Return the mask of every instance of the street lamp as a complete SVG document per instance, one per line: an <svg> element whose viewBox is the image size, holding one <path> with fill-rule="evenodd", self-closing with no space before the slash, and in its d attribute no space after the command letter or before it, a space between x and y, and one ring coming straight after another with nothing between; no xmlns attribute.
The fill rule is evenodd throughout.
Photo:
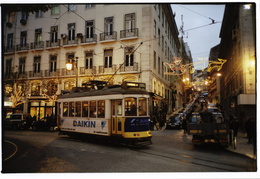
<svg viewBox="0 0 260 179"><path fill-rule="evenodd" d="M76 58L71 58L67 60L66 67L67 70L69 71L73 69L73 67L74 67L76 74L76 89L77 91L78 83L78 57L74 57Z"/></svg>

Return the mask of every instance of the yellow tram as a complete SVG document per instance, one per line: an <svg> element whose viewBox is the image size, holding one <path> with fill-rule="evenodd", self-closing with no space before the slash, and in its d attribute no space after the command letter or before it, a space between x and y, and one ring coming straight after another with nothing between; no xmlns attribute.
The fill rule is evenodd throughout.
<svg viewBox="0 0 260 179"><path fill-rule="evenodd" d="M59 106L59 113L60 117L59 126L62 134L72 135L75 134L85 134L103 136L109 137L115 141L123 141L128 143L145 142L151 143L152 135L150 129L150 120L148 107L150 94L145 89L145 83L125 82L121 85L116 85L108 87L104 85L104 83L91 82L90 87L87 87L77 92L71 92L60 96L58 100Z"/></svg>

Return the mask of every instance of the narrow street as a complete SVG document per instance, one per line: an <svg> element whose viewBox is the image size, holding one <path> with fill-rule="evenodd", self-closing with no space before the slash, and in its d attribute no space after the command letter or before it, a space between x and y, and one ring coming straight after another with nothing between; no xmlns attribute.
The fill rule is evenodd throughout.
<svg viewBox="0 0 260 179"><path fill-rule="evenodd" d="M74 173L82 172L87 173L106 172L110 173L127 172L169 172L174 175L177 172L250 172L255 171L255 164L254 160L248 157L231 152L221 147L215 145L197 146L193 146L191 142L191 136L183 135L182 130L174 130L153 131L153 145L142 147L132 147L121 144L112 144L104 140L86 140L60 135L56 132L11 131L5 131L3 154L3 173Z"/></svg>

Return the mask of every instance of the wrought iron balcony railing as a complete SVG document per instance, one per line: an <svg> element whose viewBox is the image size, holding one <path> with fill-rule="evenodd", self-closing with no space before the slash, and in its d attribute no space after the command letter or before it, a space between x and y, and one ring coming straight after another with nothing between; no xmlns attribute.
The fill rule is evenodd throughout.
<svg viewBox="0 0 260 179"><path fill-rule="evenodd" d="M138 28L134 28L134 29L121 30L120 33L120 39L125 38L129 38L138 37L139 35L139 29Z"/></svg>
<svg viewBox="0 0 260 179"><path fill-rule="evenodd" d="M100 41L106 41L117 40L117 32L115 31L111 32L108 32L100 33Z"/></svg>
<svg viewBox="0 0 260 179"><path fill-rule="evenodd" d="M81 43L97 43L97 36L98 35L94 34L91 36L83 36L81 40Z"/></svg>

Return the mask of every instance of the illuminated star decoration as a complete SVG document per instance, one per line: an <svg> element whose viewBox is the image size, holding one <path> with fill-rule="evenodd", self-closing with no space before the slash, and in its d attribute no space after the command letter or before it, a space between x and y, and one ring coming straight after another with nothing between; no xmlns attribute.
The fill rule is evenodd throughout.
<svg viewBox="0 0 260 179"><path fill-rule="evenodd" d="M224 62L225 64L227 60L218 58L218 61L209 61L208 70L207 71L209 72L213 70L211 69L217 68L217 71L220 71L222 68L224 64Z"/></svg>
<svg viewBox="0 0 260 179"><path fill-rule="evenodd" d="M166 72L163 74L172 75L183 75L187 70L189 68L190 73L193 73L194 64L197 62L193 63L183 64L182 65L181 58L177 57L173 57L174 61L170 63L168 63L164 62L164 65L169 68L170 68L172 72ZM208 67L207 70L209 72L213 70L215 68L217 68L217 71L220 71L222 68L224 64L227 60L221 59L218 58L218 61L209 61Z"/></svg>
<svg viewBox="0 0 260 179"><path fill-rule="evenodd" d="M170 63L163 62L165 63L164 64L165 66L170 68L172 72L166 72L163 74L174 75L180 75L184 74L187 70L187 66L190 70L191 73L192 71L193 65L192 63L186 64L182 64L181 59L182 58L177 57L173 57L174 61Z"/></svg>

